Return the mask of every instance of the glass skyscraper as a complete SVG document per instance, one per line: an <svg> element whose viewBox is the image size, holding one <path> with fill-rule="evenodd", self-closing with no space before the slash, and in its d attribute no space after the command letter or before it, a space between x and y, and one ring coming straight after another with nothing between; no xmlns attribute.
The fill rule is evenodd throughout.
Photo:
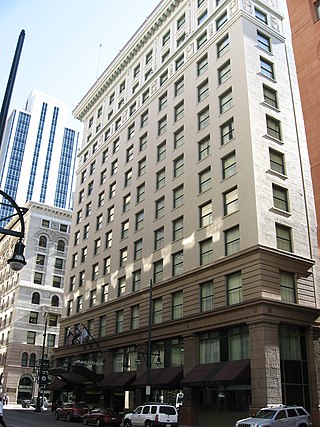
<svg viewBox="0 0 320 427"><path fill-rule="evenodd" d="M14 109L9 117L3 143L0 152L0 188L14 199L19 206L28 201L34 201L65 209L72 209L72 190L76 156L79 136L79 131L66 127L68 116L68 108L66 102L35 90L33 90L28 98L24 109ZM12 207L1 204L0 209L0 219L5 223L4 219L12 214Z"/></svg>

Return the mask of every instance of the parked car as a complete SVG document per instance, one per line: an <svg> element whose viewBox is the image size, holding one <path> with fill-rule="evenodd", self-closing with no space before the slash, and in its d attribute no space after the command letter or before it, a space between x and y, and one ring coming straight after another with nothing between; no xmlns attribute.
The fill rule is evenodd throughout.
<svg viewBox="0 0 320 427"><path fill-rule="evenodd" d="M125 414L124 419L124 427L132 427L139 426L150 427L155 425L158 427L178 427L178 415L176 407L172 405L163 403L146 403L136 408L132 413Z"/></svg>
<svg viewBox="0 0 320 427"><path fill-rule="evenodd" d="M83 425L88 425L92 424L97 427L108 426L119 426L122 422L122 417L115 411L111 408L92 408L88 413L84 415L83 420Z"/></svg>
<svg viewBox="0 0 320 427"><path fill-rule="evenodd" d="M37 405L37 397L35 396L30 399L26 399L22 400L21 404L23 408L36 407ZM46 397L41 397L40 400L40 407L47 407L48 404L47 399Z"/></svg>
<svg viewBox="0 0 320 427"><path fill-rule="evenodd" d="M309 413L302 407L300 406L271 405L268 406L259 410L255 416L237 421L235 425L237 427L281 427L285 425L287 427L312 427L311 420Z"/></svg>
<svg viewBox="0 0 320 427"><path fill-rule="evenodd" d="M63 419L61 418L68 420L66 421L78 420L82 420L84 415L88 413L89 409L87 405L84 401L80 401L78 402L72 402L63 404L62 406L57 408L55 412L55 418L56 420Z"/></svg>

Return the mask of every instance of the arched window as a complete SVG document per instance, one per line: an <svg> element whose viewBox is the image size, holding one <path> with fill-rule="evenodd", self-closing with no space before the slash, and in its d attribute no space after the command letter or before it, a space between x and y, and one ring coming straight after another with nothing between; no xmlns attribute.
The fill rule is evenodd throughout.
<svg viewBox="0 0 320 427"><path fill-rule="evenodd" d="M40 236L38 245L40 246L38 247L42 247L46 248L47 246L47 240L46 236L42 236L44 235Z"/></svg>
<svg viewBox="0 0 320 427"><path fill-rule="evenodd" d="M65 250L65 242L62 240L58 240L57 245L57 251L64 252Z"/></svg>
<svg viewBox="0 0 320 427"><path fill-rule="evenodd" d="M29 362L29 367L35 367L36 363L36 355L35 353L31 353L30 355Z"/></svg>
<svg viewBox="0 0 320 427"><path fill-rule="evenodd" d="M51 302L51 306L58 307L59 305L59 297L55 295L53 296L52 297Z"/></svg>
<svg viewBox="0 0 320 427"><path fill-rule="evenodd" d="M26 367L28 364L28 353L24 352L22 354L21 361L21 365L22 367Z"/></svg>
<svg viewBox="0 0 320 427"><path fill-rule="evenodd" d="M32 295L32 300L30 301L34 304L40 304L40 294L38 292L34 292Z"/></svg>

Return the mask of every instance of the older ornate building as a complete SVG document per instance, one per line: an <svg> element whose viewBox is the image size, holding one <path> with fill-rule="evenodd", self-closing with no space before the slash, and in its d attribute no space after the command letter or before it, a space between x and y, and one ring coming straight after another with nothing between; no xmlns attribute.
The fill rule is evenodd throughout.
<svg viewBox="0 0 320 427"><path fill-rule="evenodd" d="M10 403L33 397L38 391L37 367L44 351L44 355L51 360L53 349L58 346L59 322L61 317L64 276L70 229L71 213L65 210L33 202L29 202L26 206L28 210L24 217L26 230L24 242L26 246L25 250L26 266L18 272L13 272L7 262L11 257L17 238L1 235L0 244L0 275L1 279L0 296L0 368L2 393L8 395ZM14 229L20 226L13 219L7 227ZM47 320L46 335L44 341L45 325Z"/></svg>
<svg viewBox="0 0 320 427"><path fill-rule="evenodd" d="M181 424L208 426L214 422L221 427L264 405L272 403L304 404L317 417L319 398L317 391L314 343L318 335L319 300L316 222L307 148L291 43L289 23L285 0L163 0L118 55L76 107L74 115L84 122L85 128L78 172L64 300L65 309L56 361L54 390L61 399L81 398L93 403L100 401L124 411L150 398L174 403L180 390L184 396L180 414Z"/></svg>

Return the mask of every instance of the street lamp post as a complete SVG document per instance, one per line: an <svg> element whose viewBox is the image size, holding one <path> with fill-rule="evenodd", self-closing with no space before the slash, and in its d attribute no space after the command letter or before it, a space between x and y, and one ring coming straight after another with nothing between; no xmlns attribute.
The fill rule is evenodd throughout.
<svg viewBox="0 0 320 427"><path fill-rule="evenodd" d="M148 327L147 348L147 355L146 366L147 370L146 393L146 400L150 402L151 392L151 355L152 351L151 347L152 345L151 338L152 326L153 322L152 307L152 280L150 280L149 289L149 316Z"/></svg>
<svg viewBox="0 0 320 427"><path fill-rule="evenodd" d="M35 412L40 412L42 411L41 406L41 392L42 394L42 404L43 402L43 393L43 389L41 389L41 385L43 388L47 382L47 370L44 365L45 355L46 333L47 335L47 319L46 317L45 324L43 337L42 352L40 362L40 364L38 374L38 393L36 405L35 410Z"/></svg>

